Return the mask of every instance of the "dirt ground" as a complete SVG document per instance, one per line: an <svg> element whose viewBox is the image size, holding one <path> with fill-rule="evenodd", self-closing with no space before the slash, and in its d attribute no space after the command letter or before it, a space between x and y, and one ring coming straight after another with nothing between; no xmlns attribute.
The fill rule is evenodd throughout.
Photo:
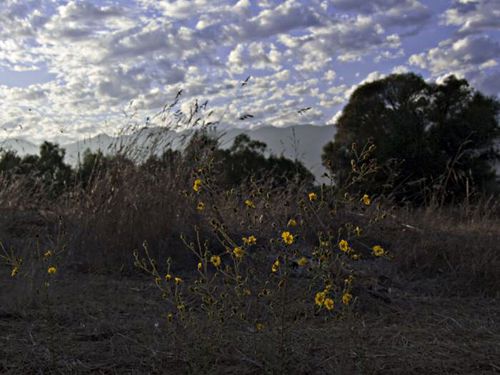
<svg viewBox="0 0 500 375"><path fill-rule="evenodd" d="M6 269L2 269L0 296L0 374L71 374L75 373L120 374L162 374L197 373L196 367L178 354L168 333L164 307L153 284L148 280L138 277L121 277L70 272L60 276L51 288L50 304L30 305L23 294L23 289L10 278ZM374 299L369 303L382 306L359 312L355 324L343 321L329 322L327 327L310 326L310 329L326 329L333 342L311 357L316 366L297 369L297 373L344 373L338 370L347 360L351 365L349 373L377 374L500 374L500 305L496 299L450 298L400 291L395 293L390 304ZM263 373L267 371L251 359L236 356L214 364L206 373Z"/></svg>

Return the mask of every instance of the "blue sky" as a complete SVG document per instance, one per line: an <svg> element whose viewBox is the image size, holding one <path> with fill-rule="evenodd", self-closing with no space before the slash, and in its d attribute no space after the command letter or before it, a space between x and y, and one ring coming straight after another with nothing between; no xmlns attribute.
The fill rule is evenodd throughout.
<svg viewBox="0 0 500 375"><path fill-rule="evenodd" d="M0 137L20 137L38 142L44 139L66 142L101 133L115 134L131 119L140 123L171 101L179 90L184 89L180 108L186 111L196 98L201 102L208 100L215 119L222 119L225 126L251 127L264 125L285 126L295 124L333 124L356 85L396 72L414 71L431 81L437 81L452 73L468 79L474 87L489 95L498 95L500 91L500 5L498 0L289 0L283 1L219 0L132 0L122 1L100 0L1 0L0 9ZM158 117L156 125L165 125L169 120ZM243 121L238 120L246 112L254 116ZM247 76L252 76L245 87L239 85ZM299 115L300 108L312 107Z"/></svg>

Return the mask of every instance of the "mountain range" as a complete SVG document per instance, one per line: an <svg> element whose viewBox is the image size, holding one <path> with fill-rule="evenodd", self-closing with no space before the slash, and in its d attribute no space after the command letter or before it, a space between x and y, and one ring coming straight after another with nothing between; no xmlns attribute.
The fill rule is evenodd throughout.
<svg viewBox="0 0 500 375"><path fill-rule="evenodd" d="M263 142L267 145L266 154L271 154L299 160L320 180L326 170L321 164L321 154L324 145L333 139L336 128L332 125L319 126L309 125L297 125L289 127L275 127L269 126L250 129L228 129L214 132L219 139L220 147L225 148L230 148L234 140L239 134L247 134L251 139ZM178 132L162 128L145 128L128 135L110 136L106 134L102 134L76 142L59 145L66 150L65 162L76 165L86 149L93 151L101 150L105 155L126 147L136 153L139 157L150 154L153 150L162 150L166 148L178 149L182 148L192 131L186 130ZM29 141L19 138L11 138L0 141L0 148L12 150L20 155L31 154L38 154L39 146Z"/></svg>
<svg viewBox="0 0 500 375"><path fill-rule="evenodd" d="M326 181L322 176L326 171L321 162L321 156L324 145L333 139L335 132L335 125L316 126L312 125L298 125L289 127L276 127L268 126L251 129L232 128L214 131L219 140L220 148L230 148L234 140L239 134L247 134L251 139L263 142L267 145L266 155L271 154L299 160L314 174L318 182ZM164 128L143 128L128 135L110 136L106 134L102 134L86 139L75 142L60 145L66 152L65 161L72 165L76 165L86 149L93 151L101 150L105 154L110 154L127 147L127 155L132 155L140 159L153 153L160 154L165 148L181 149L191 134L193 130L175 131ZM19 155L38 154L40 146L22 138L9 138L0 141L0 148L13 150ZM495 167L497 176L500 176L500 162L496 162Z"/></svg>

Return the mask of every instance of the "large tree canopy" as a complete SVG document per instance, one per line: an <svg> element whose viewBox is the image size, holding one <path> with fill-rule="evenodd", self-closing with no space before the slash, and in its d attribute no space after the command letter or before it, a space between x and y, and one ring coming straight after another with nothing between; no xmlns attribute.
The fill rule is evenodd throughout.
<svg viewBox="0 0 500 375"><path fill-rule="evenodd" d="M323 152L323 163L330 170L338 186L346 186L354 175L357 179L355 184L350 184L351 189L368 190L374 193L392 193L395 198L419 203L433 195L445 199L461 198L474 187L478 190L483 190L494 183L496 177L491 164L500 157L494 146L500 134L498 119L500 104L497 99L485 96L471 88L466 80L450 76L440 84L429 84L419 76L409 73L391 75L383 79L361 85L353 93L337 123L337 132L333 141L326 145ZM375 163L379 167L372 173L365 173L365 178L360 178L360 170L369 163L372 167ZM363 146L374 144L368 153L361 155Z"/></svg>

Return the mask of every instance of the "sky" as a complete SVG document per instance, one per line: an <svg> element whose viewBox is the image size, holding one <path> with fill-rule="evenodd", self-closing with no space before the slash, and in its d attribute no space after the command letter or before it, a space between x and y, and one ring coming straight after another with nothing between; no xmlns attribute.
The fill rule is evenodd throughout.
<svg viewBox="0 0 500 375"><path fill-rule="evenodd" d="M172 122L172 115L155 116L182 92L171 114L178 110L175 121L186 117L197 101L206 121L218 121L224 126L243 127L334 124L350 95L359 84L381 78L392 73L414 72L433 82L438 82L451 73L466 78L472 86L486 94L497 96L500 92L500 0L288 0L284 1L220 0L0 0L0 138L21 138L36 142L48 140L64 143L104 133L114 135L130 123L165 126Z"/></svg>

